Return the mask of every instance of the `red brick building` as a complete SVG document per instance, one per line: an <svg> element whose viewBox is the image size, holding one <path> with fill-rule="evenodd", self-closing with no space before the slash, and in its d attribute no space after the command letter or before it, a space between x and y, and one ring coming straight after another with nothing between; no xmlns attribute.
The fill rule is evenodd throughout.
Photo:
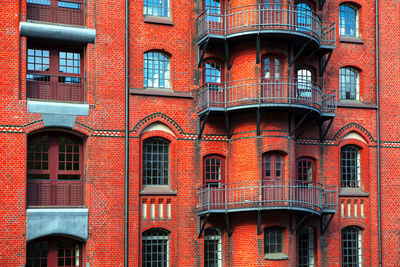
<svg viewBox="0 0 400 267"><path fill-rule="evenodd" d="M398 36L399 6L396 1L278 0L156 0L131 1L59 0L2 0L0 55L1 90L0 107L0 176L2 183L0 213L0 266L192 266L398 266L400 251L399 226L397 201L400 197L398 175L400 148L398 105L399 48Z"/></svg>

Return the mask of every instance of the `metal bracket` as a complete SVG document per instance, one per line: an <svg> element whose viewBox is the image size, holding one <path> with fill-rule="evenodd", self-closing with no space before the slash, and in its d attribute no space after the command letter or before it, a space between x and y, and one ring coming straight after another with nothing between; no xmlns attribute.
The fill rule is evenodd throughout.
<svg viewBox="0 0 400 267"><path fill-rule="evenodd" d="M203 122L198 130L198 140L200 140L206 124L207 122L210 111L208 111L205 116ZM198 128L200 124L200 117L199 119Z"/></svg>
<svg viewBox="0 0 400 267"><path fill-rule="evenodd" d="M302 67L309 61L312 56L314 56L314 54L319 50L317 49L313 50L306 58L307 59L304 59L302 63L295 67L299 68Z"/></svg>
<svg viewBox="0 0 400 267"><path fill-rule="evenodd" d="M320 221L321 223L321 235L325 235L324 234L329 226L333 218L334 214L335 213L330 214L327 216L331 215L330 216L328 220L325 225L325 227L323 222L324 218L324 215L322 216Z"/></svg>
<svg viewBox="0 0 400 267"><path fill-rule="evenodd" d="M256 40L256 64L260 64L261 61L260 56L260 37L261 36L257 35Z"/></svg>
<svg viewBox="0 0 400 267"><path fill-rule="evenodd" d="M257 216L257 235L261 235L262 231L261 230L261 213L262 212L258 211Z"/></svg>
<svg viewBox="0 0 400 267"><path fill-rule="evenodd" d="M198 238L200 238L204 230L206 224L208 220L210 213L207 213L204 219L203 224L202 225L199 221L198 226L201 224L200 230L198 230ZM200 221L202 220L200 219L199 219Z"/></svg>
<svg viewBox="0 0 400 267"><path fill-rule="evenodd" d="M327 126L324 132L322 132L322 122L320 125L320 142L323 143L328 132L332 124L333 120L333 118L331 118L328 125Z"/></svg>
<svg viewBox="0 0 400 267"><path fill-rule="evenodd" d="M256 113L257 115L256 121L257 125L257 136L260 136L261 134L261 113L259 108L258 108Z"/></svg>
<svg viewBox="0 0 400 267"><path fill-rule="evenodd" d="M225 41L224 45L225 49L225 54L227 65L228 70L231 70L232 64L231 66L230 54L229 45L228 41Z"/></svg>
<svg viewBox="0 0 400 267"><path fill-rule="evenodd" d="M296 124L295 128L291 131L290 130L290 134L288 135L293 136L293 134L295 134L298 129L309 115L313 112L310 110L309 112L304 115L300 121Z"/></svg>
<svg viewBox="0 0 400 267"><path fill-rule="evenodd" d="M306 130L311 128L318 119L319 118L316 118L310 122L306 127L304 127L300 133L296 135L296 139L298 139Z"/></svg>
<svg viewBox="0 0 400 267"><path fill-rule="evenodd" d="M297 53L295 56L289 64L290 68L293 64L298 58L309 44L312 41L310 40L306 42Z"/></svg>
<svg viewBox="0 0 400 267"><path fill-rule="evenodd" d="M230 118L228 112L225 112L225 123L227 135L227 138L230 139L231 137L230 121Z"/></svg>
<svg viewBox="0 0 400 267"><path fill-rule="evenodd" d="M294 229L291 229L291 234L292 234L298 230L299 229L306 225L307 225L307 223L311 220L313 216L312 214L307 214L309 215L304 215L301 220L297 223Z"/></svg>
<svg viewBox="0 0 400 267"><path fill-rule="evenodd" d="M202 64L204 57L208 47L209 39L209 37L205 42L205 44L204 44L202 52L198 62L197 67L200 68Z"/></svg>
<svg viewBox="0 0 400 267"><path fill-rule="evenodd" d="M229 214L225 213L225 222L228 235L228 237L231 237L232 235L230 220Z"/></svg>
<svg viewBox="0 0 400 267"><path fill-rule="evenodd" d="M320 60L320 76L324 76L323 75L329 62L332 55L332 50L328 55L326 59L324 57L326 56L322 56Z"/></svg>

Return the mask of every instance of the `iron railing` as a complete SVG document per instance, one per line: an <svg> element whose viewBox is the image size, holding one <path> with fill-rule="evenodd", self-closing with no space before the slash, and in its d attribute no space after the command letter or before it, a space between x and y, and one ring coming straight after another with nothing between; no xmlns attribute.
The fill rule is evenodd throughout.
<svg viewBox="0 0 400 267"><path fill-rule="evenodd" d="M84 0L27 0L27 19L29 20L45 22L64 24L80 26L85 26L84 14L85 10L84 9L85 5Z"/></svg>
<svg viewBox="0 0 400 267"><path fill-rule="evenodd" d="M309 107L319 111L336 113L336 91L321 90L318 84L308 80L293 78L258 78L256 79L248 79L222 83L205 83L198 91L198 105L199 111L212 108L219 108L228 109L241 106L250 105L264 105L268 104L291 105L297 105Z"/></svg>
<svg viewBox="0 0 400 267"><path fill-rule="evenodd" d="M35 74L27 73L27 98L35 99L48 100L64 101L79 102L81 103L85 101L85 77L51 75Z"/></svg>
<svg viewBox="0 0 400 267"><path fill-rule="evenodd" d="M57 207L84 206L84 184L82 180L38 180L28 180L27 185L27 206L50 207Z"/></svg>
<svg viewBox="0 0 400 267"><path fill-rule="evenodd" d="M329 212L335 212L337 208L337 191L335 186L325 186L316 182L288 180L272 180L270 181L260 181L244 182L224 184L208 184L199 188L198 194L199 198L199 212L215 211L216 212L235 211L257 209L298 209L309 210L320 214L329 208Z"/></svg>
<svg viewBox="0 0 400 267"><path fill-rule="evenodd" d="M276 32L290 32L305 35L316 39L325 45L330 44L335 44L335 34L334 36L335 23L329 22L322 22L319 16L316 12L299 7L295 5L277 4L270 4L267 6L264 4L250 5L223 10L224 9L206 9L197 19L198 34L197 35L198 41L209 35L229 36L234 35L239 33L267 31Z"/></svg>

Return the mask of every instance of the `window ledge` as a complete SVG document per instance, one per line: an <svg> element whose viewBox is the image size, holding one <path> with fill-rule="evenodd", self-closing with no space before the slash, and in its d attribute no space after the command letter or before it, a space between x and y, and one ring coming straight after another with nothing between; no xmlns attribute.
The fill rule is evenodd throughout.
<svg viewBox="0 0 400 267"><path fill-rule="evenodd" d="M362 190L364 189L358 188L342 188L340 193L339 196L342 197L368 197L369 195L370 194L366 192Z"/></svg>
<svg viewBox="0 0 400 267"><path fill-rule="evenodd" d="M193 97L192 93L187 92L177 91L173 91L169 89L149 88L145 88L147 89L130 89L130 94L135 95L157 96L169 97L184 98L188 98L192 99Z"/></svg>
<svg viewBox="0 0 400 267"><path fill-rule="evenodd" d="M285 260L289 259L288 255L284 253L268 253L264 254L264 259L271 260Z"/></svg>
<svg viewBox="0 0 400 267"><path fill-rule="evenodd" d="M163 25L174 26L173 21L171 17L152 16L147 16L149 15L143 17L143 21L146 23L162 24Z"/></svg>
<svg viewBox="0 0 400 267"><path fill-rule="evenodd" d="M142 195L177 195L177 192L172 190L170 187L171 186L154 186L150 185L152 186L144 186L142 190L141 190L139 194Z"/></svg>
<svg viewBox="0 0 400 267"><path fill-rule="evenodd" d="M363 44L364 44L364 41L359 37L344 36L340 36L339 39L340 42L346 43Z"/></svg>
<svg viewBox="0 0 400 267"><path fill-rule="evenodd" d="M355 108L373 109L377 109L377 107L375 104L363 103L357 100L340 100L338 103L338 107Z"/></svg>

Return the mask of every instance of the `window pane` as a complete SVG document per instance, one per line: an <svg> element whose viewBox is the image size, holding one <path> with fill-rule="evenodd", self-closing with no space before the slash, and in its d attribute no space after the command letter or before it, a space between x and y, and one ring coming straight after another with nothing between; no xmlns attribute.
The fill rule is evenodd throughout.
<svg viewBox="0 0 400 267"><path fill-rule="evenodd" d="M144 87L166 88L170 88L170 66L169 57L163 53L157 52L148 52L144 54Z"/></svg>
<svg viewBox="0 0 400 267"><path fill-rule="evenodd" d="M163 139L159 138L151 138L144 141L143 146L143 185L168 185L169 173L169 142Z"/></svg>
<svg viewBox="0 0 400 267"><path fill-rule="evenodd" d="M142 266L147 267L165 267L169 266L169 234L166 230L160 229L150 229L143 233L142 240Z"/></svg>
<svg viewBox="0 0 400 267"><path fill-rule="evenodd" d="M355 227L347 227L342 230L342 266L357 267L362 267L362 241L361 230Z"/></svg>
<svg viewBox="0 0 400 267"><path fill-rule="evenodd" d="M359 100L359 75L358 71L352 68L346 68L348 67L344 68L341 68L339 73L340 77L339 81L340 85L340 96L341 100Z"/></svg>
<svg viewBox="0 0 400 267"><path fill-rule="evenodd" d="M353 37L358 37L359 28L358 15L358 9L348 4L343 4L341 5L340 6L339 18L340 30L340 35L348 36Z"/></svg>
<svg viewBox="0 0 400 267"><path fill-rule="evenodd" d="M169 1L170 0L144 0L144 10L143 8L144 15L155 16L168 17L170 16Z"/></svg>

